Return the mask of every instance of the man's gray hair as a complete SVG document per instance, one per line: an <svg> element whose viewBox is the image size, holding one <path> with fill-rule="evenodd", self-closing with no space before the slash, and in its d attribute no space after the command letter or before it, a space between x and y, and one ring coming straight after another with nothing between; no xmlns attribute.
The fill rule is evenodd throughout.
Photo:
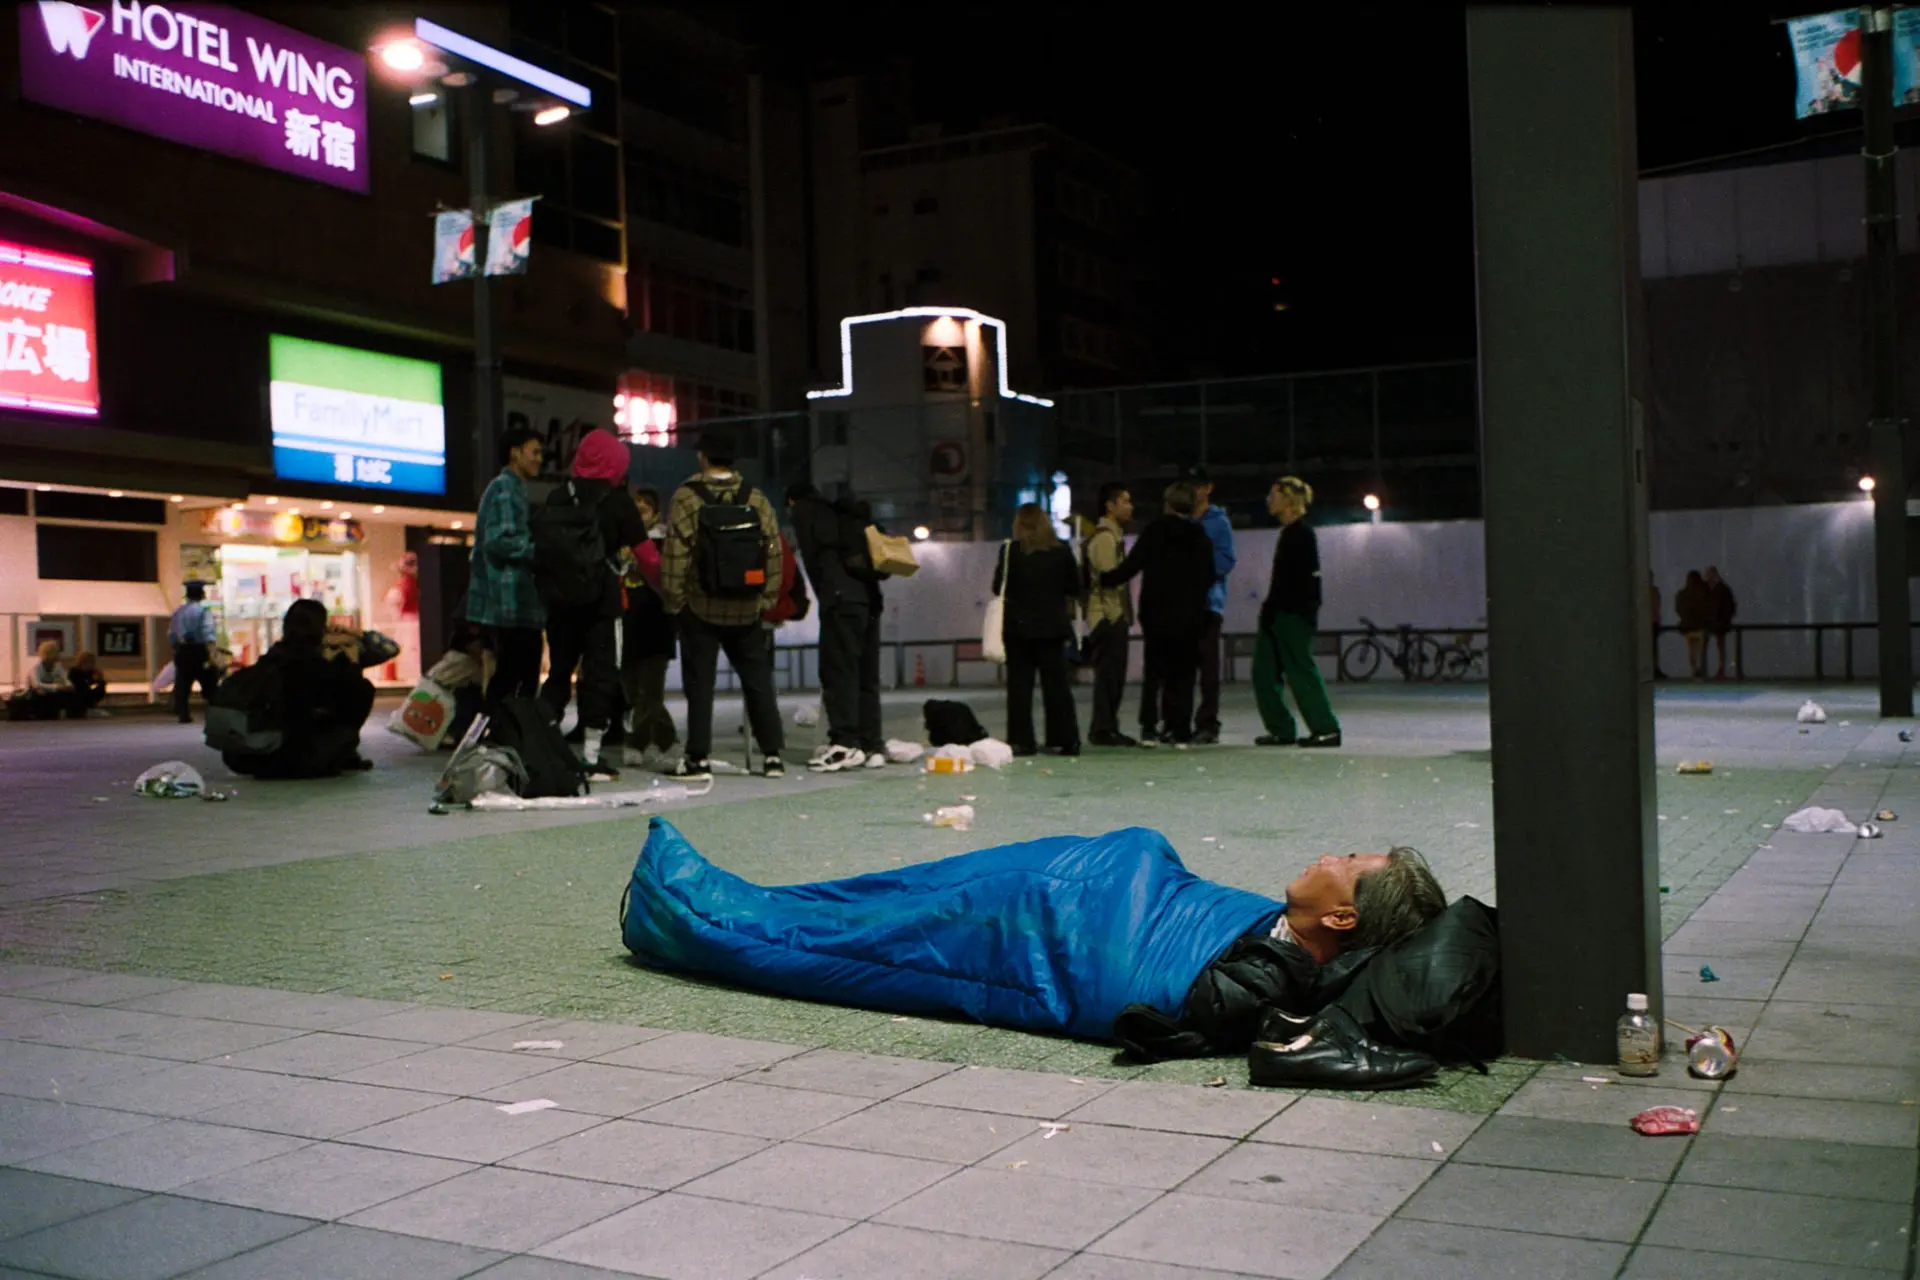
<svg viewBox="0 0 1920 1280"><path fill-rule="evenodd" d="M1415 849L1402 846L1390 850L1386 867L1362 876L1355 881L1354 906L1359 920L1346 945L1353 947L1383 947L1410 935L1446 908L1446 896L1423 856Z"/></svg>

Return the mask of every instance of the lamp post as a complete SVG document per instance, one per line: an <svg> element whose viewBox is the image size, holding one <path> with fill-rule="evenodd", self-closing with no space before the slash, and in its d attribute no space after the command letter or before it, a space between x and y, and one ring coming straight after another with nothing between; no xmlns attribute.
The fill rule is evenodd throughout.
<svg viewBox="0 0 1920 1280"><path fill-rule="evenodd" d="M566 120L574 110L592 107L590 89L424 18L416 18L409 35L384 42L376 51L387 68L416 85L427 80L460 92L467 138L467 162L476 272L472 278L474 365L472 421L473 487L476 506L492 476L490 464L496 453L504 407L503 376L490 280L486 268L494 197L491 160L497 132L504 137L513 112L529 112L538 126L551 126ZM437 102L439 90L409 96L415 109Z"/></svg>

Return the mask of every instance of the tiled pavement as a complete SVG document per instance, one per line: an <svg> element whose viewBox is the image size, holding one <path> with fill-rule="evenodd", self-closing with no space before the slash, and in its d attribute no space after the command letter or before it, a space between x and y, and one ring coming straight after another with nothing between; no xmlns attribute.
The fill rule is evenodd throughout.
<svg viewBox="0 0 1920 1280"><path fill-rule="evenodd" d="M379 911L350 899L355 876L400 929L497 927L468 947L525 967L563 939L498 907L446 923L418 904L448 887L398 872L456 858L463 881L488 855L462 832L419 847L271 866L228 821L286 830L259 788L226 806L122 804L156 823L193 819L198 855L232 867L154 883L90 808L28 840L53 839L52 854L19 852L14 808L0 867L64 856L76 881L119 885L34 895L0 913L0 1277L351 1277L912 1279L1225 1280L1229 1277L1836 1277L1911 1274L1920 1066L1920 825L1895 821L1877 843L1770 831L1772 802L1920 812L1920 763L1847 692L1831 698L1836 724L1799 735L1786 693L1662 700L1661 761L1711 751L1719 772L1663 789L1670 1017L1728 1024L1748 1049L1740 1074L1722 1087L1689 1080L1675 1059L1647 1084L1572 1065L1507 1064L1506 1084L1477 1111L1187 1085L1080 1072L1055 1042L934 1037L922 1019L900 1029L905 1055L827 1048L834 1017L762 1019L780 1034L748 1038L653 1026L603 1007L593 1019L550 1019L528 998L487 1009L462 987L513 994L501 981L428 980L404 1000L372 999L380 964L350 964L356 944L390 960ZM1451 888L1488 892L1483 828L1439 824L1485 815L1469 769L1486 738L1483 702L1352 698L1346 761L1319 764L1347 793L1303 802L1259 834L1334 842L1353 826L1420 826ZM1113 788L1030 775L973 781L1004 821L976 844L1020 837L1088 809L1106 815L1145 781L1198 790L1187 768L1226 776L1199 805L1158 817L1207 872L1256 884L1263 865L1201 842L1200 828L1251 847L1253 827L1230 811L1253 750L1129 759ZM787 878L886 863L885 821L856 804L929 803L904 776L806 793L814 844L785 840ZM271 989L252 966L262 947L339 965L331 991ZM740 848L767 807L750 801L689 812L705 847ZM1642 1139L1623 1123L1640 1107L1671 1100L1701 1109L1706 1127L1694 1138ZM202 965L239 964L228 985L180 981L191 955L166 920L176 910L203 936ZM283 899L256 887L329 866L341 877L302 881L308 922L248 910ZM632 857L604 820L520 839L549 855L565 840ZM1028 1041L1062 1072L996 1067L981 1047ZM606 929L608 886L595 885L580 928ZM153 944L116 953L103 936L125 925ZM775 861L753 850L720 860L762 875ZM509 1115L499 1107L536 1098L556 1106ZM672 1007L674 1027L698 1021L691 1004Z"/></svg>

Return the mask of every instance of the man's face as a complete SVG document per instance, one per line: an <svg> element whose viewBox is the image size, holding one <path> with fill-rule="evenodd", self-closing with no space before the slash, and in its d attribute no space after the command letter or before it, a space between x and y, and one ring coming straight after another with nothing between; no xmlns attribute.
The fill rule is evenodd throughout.
<svg viewBox="0 0 1920 1280"><path fill-rule="evenodd" d="M1133 506L1129 492L1122 491L1109 503L1109 517L1121 525L1133 518Z"/></svg>
<svg viewBox="0 0 1920 1280"><path fill-rule="evenodd" d="M533 479L538 476L543 460L543 446L541 441L536 438L526 441L509 452L509 468L523 479Z"/></svg>
<svg viewBox="0 0 1920 1280"><path fill-rule="evenodd" d="M1386 854L1353 853L1345 855L1327 854L1315 860L1287 887L1286 898L1290 906L1302 908L1324 921L1329 916L1352 915L1355 884L1360 877L1383 870L1389 863Z"/></svg>

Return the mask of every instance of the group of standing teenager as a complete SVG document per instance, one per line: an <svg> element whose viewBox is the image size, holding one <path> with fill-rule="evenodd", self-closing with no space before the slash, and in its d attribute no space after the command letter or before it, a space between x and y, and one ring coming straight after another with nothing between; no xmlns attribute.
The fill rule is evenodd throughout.
<svg viewBox="0 0 1920 1280"><path fill-rule="evenodd" d="M1099 490L1097 520L1077 559L1038 504L1022 505L996 564L991 589L1001 596L1008 696L1007 739L1016 755L1081 753L1081 741L1068 661L1078 613L1088 628L1082 657L1094 673L1090 745L1117 748L1208 745L1220 742L1219 689L1227 579L1237 560L1227 512L1211 503L1213 485L1197 467L1164 490L1161 515L1143 528L1129 549L1124 541L1135 510L1130 487L1114 481ZM1306 517L1314 496L1310 484L1288 475L1270 486L1266 508L1281 524L1254 653L1253 684L1265 732L1254 740L1260 746L1339 747L1342 733L1311 651L1322 598L1317 540ZM1137 739L1120 729L1133 626L1137 617L1144 646ZM1031 697L1036 678L1043 694L1044 740L1035 733ZM1289 686L1307 731L1303 735L1284 697ZM1137 610L1129 583L1141 578Z"/></svg>

